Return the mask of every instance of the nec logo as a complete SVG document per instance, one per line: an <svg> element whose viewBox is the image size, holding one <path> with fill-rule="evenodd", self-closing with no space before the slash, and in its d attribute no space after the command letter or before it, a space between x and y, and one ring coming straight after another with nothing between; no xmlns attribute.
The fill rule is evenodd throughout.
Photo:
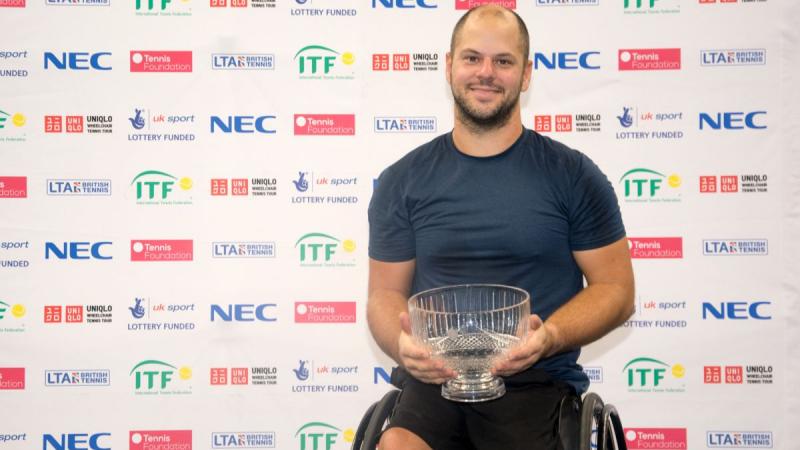
<svg viewBox="0 0 800 450"><path fill-rule="evenodd" d="M235 321L240 322L253 322L257 320L264 322L275 322L277 318L268 314L267 308L276 308L277 304L263 304L259 305L249 304L239 304L223 306L211 304L211 321L213 322L217 319L227 322Z"/></svg>
<svg viewBox="0 0 800 450"><path fill-rule="evenodd" d="M111 65L103 65L100 59L105 56L111 56L110 52L89 53L85 52L62 52L59 56L54 53L48 52L44 52L44 69L49 69L51 65L58 70L88 70L92 69L99 70L112 70Z"/></svg>
<svg viewBox="0 0 800 450"><path fill-rule="evenodd" d="M265 115L257 117L253 116L229 116L225 119L215 116L211 116L210 131L214 134L218 128L220 132L227 133L235 132L236 133L253 133L257 132L267 134L275 134L276 130L265 125L265 122L270 119L276 119L276 116Z"/></svg>
<svg viewBox="0 0 800 450"><path fill-rule="evenodd" d="M424 0L372 0L372 8L376 8L378 4L381 4L383 7L392 9L393 8L402 8L404 9L420 7L421 8L433 9L438 7L438 5L428 3Z"/></svg>
<svg viewBox="0 0 800 450"><path fill-rule="evenodd" d="M51 242L45 242L45 259L51 259L51 256L61 260L71 259L78 260L98 259L105 260L110 260L114 257L102 253L103 247L112 245L112 242L99 242L95 243L85 242L65 242L62 244L58 244Z"/></svg>
<svg viewBox="0 0 800 450"><path fill-rule="evenodd" d="M98 433L94 434L78 433L72 433L68 434L62 434L58 437L48 434L43 434L43 450L53 449L56 450L110 450L111 447L102 446L99 441L104 436L110 437L111 433Z"/></svg>
<svg viewBox="0 0 800 450"><path fill-rule="evenodd" d="M727 319L734 320L744 320L748 319L765 320L771 320L773 317L763 310L772 303L768 301L750 302L720 302L718 306L710 302L703 302L702 316L703 320L710 318L721 320Z"/></svg>
<svg viewBox="0 0 800 450"><path fill-rule="evenodd" d="M751 129L766 129L767 126L756 123L757 116L766 115L767 111L755 111L750 113L740 112L726 112L713 114L700 113L699 118L699 127L701 131L708 127L715 130L725 129L728 130L741 130L746 128Z"/></svg>
<svg viewBox="0 0 800 450"><path fill-rule="evenodd" d="M594 70L600 70L600 65L591 63L590 58L601 54L598 52L593 51L584 53L572 52L553 52L549 54L534 52L534 69L538 70L540 68L552 70L556 69L569 70L585 69Z"/></svg>

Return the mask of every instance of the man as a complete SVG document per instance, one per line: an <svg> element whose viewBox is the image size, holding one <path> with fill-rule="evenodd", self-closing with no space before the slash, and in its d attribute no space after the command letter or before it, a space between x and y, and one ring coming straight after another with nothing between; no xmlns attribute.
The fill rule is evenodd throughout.
<svg viewBox="0 0 800 450"><path fill-rule="evenodd" d="M493 4L469 10L456 25L445 64L455 103L454 130L412 151L382 173L369 209L370 228L368 322L377 344L400 365L392 381L404 389L390 425L381 438L380 449L454 449L551 450L561 448L555 428L559 400L570 392L583 393L589 384L577 361L580 347L601 337L626 320L633 312L633 277L628 248L616 198L608 180L585 155L522 127L519 97L529 86L532 68L527 28L516 13ZM532 313L528 338L493 367L493 372L504 377L508 392L498 400L469 404L442 399L439 385L455 374L411 337L406 301L411 294L435 287L466 283L493 283L520 287L530 292Z"/></svg>

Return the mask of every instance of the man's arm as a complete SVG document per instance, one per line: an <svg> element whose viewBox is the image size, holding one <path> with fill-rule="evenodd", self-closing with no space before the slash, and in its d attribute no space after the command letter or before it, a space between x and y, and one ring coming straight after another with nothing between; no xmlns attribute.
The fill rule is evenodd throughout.
<svg viewBox="0 0 800 450"><path fill-rule="evenodd" d="M634 278L627 239L623 238L602 248L572 252L587 281L587 286L574 297L551 315L544 324L538 316L532 315L528 338L525 344L511 350L504 361L498 361L493 370L498 374L507 376L521 371L529 367L539 360L564 351L577 348L595 341L622 324L634 311Z"/></svg>
<svg viewBox="0 0 800 450"><path fill-rule="evenodd" d="M426 383L440 384L453 376L453 371L445 368L442 360L431 358L429 350L415 342L411 336L407 304L415 268L415 260L391 263L370 259L367 312L367 319L370 330L379 347L414 377Z"/></svg>

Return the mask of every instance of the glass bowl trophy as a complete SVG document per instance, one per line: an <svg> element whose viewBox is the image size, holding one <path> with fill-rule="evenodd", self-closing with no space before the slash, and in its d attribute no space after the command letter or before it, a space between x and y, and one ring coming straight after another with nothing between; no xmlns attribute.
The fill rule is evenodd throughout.
<svg viewBox="0 0 800 450"><path fill-rule="evenodd" d="M492 375L490 370L494 361L511 347L525 338L529 327L530 297L526 290L502 285L473 284L441 287L421 292L411 297L408 302L412 335L430 349L432 357L441 358L458 375L442 385L442 396L447 399L462 402L481 402L498 398L506 394L503 379Z"/></svg>

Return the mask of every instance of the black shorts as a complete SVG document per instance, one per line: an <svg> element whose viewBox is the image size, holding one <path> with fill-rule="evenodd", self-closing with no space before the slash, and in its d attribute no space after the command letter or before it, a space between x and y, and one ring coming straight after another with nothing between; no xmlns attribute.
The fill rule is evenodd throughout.
<svg viewBox="0 0 800 450"><path fill-rule="evenodd" d="M504 379L507 393L502 397L491 401L475 403L461 403L448 400L441 396L441 386L423 383L415 379L402 369L393 369L391 382L402 391L387 428L402 427L421 437L433 450L562 450L557 430L560 401L567 395L574 395L574 389L569 385L554 379L543 370L531 369Z"/></svg>

